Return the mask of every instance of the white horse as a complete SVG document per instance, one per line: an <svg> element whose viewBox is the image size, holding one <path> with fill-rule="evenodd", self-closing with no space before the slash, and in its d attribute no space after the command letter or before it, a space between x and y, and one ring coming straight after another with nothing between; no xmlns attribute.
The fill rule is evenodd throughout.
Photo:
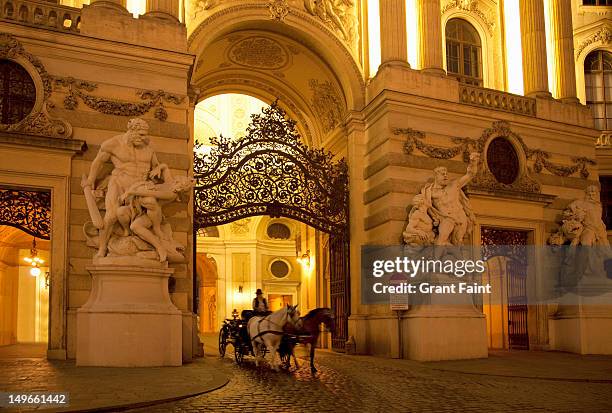
<svg viewBox="0 0 612 413"><path fill-rule="evenodd" d="M271 365L274 370L278 372L279 368L276 362L276 354L282 338L284 328L286 324L294 325L299 319L299 311L297 311L297 306L292 306L288 305L266 316L254 316L248 321L247 328L255 356L256 367L263 358L262 344L269 351L272 356Z"/></svg>

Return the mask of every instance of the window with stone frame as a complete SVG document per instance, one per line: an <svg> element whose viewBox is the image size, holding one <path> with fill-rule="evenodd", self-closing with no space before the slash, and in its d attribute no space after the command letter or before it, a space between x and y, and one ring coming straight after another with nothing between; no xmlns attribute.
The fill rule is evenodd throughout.
<svg viewBox="0 0 612 413"><path fill-rule="evenodd" d="M482 49L482 43L479 35L475 28L467 21L459 18L453 18L447 22L445 31L446 41L446 56L447 70L448 74L456 77L460 82L478 86L483 86Z"/></svg>
<svg viewBox="0 0 612 413"><path fill-rule="evenodd" d="M612 0L583 0L583 2L582 4L586 6L612 6Z"/></svg>
<svg viewBox="0 0 612 413"><path fill-rule="evenodd" d="M591 109L595 123L595 127L600 130L612 130L612 53L602 50L595 50L586 57L584 65L585 82L586 102Z"/></svg>
<svg viewBox="0 0 612 413"><path fill-rule="evenodd" d="M34 82L26 70L20 65L10 60L2 59L0 62L0 124L14 124L18 123L31 113L36 101L36 88Z"/></svg>
<svg viewBox="0 0 612 413"><path fill-rule="evenodd" d="M603 214L602 218L605 223L608 230L612 230L612 176L600 176L599 178L601 189L600 194L600 198L602 205Z"/></svg>

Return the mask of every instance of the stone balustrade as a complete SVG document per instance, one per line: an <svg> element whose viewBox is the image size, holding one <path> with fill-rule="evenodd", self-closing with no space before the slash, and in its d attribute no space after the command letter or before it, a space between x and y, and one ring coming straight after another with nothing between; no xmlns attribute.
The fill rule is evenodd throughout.
<svg viewBox="0 0 612 413"><path fill-rule="evenodd" d="M1 0L0 19L21 23L23 24L65 31L74 31L78 32L80 29L80 21L81 9L65 6L50 2L42 2L27 0Z"/></svg>
<svg viewBox="0 0 612 413"><path fill-rule="evenodd" d="M528 116L536 116L536 102L534 98L530 98L495 90L462 84L459 84L459 96L460 102L481 107L515 113Z"/></svg>
<svg viewBox="0 0 612 413"><path fill-rule="evenodd" d="M603 131L599 137L598 138L596 143L596 147L601 147L612 148L612 131Z"/></svg>

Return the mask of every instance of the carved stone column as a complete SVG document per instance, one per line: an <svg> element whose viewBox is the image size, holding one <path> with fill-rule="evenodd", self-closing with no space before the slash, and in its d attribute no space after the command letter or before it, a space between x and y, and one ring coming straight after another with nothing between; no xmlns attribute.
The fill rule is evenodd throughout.
<svg viewBox="0 0 612 413"><path fill-rule="evenodd" d="M418 15L420 39L420 57L421 69L426 72L442 74L445 74L443 66L442 31L440 11L440 0L418 0Z"/></svg>
<svg viewBox="0 0 612 413"><path fill-rule="evenodd" d="M407 42L406 19L406 0L379 0L380 27L381 49L381 65L390 64L399 64L409 67L407 60Z"/></svg>
<svg viewBox="0 0 612 413"><path fill-rule="evenodd" d="M148 16L166 19L174 20L178 21L179 11L179 0L147 0L147 9L146 15Z"/></svg>
<svg viewBox="0 0 612 413"><path fill-rule="evenodd" d="M563 101L577 103L576 77L574 59L573 29L571 5L571 0L549 0L549 12L552 44L554 60L555 74L554 97L563 100Z"/></svg>
<svg viewBox="0 0 612 413"><path fill-rule="evenodd" d="M543 0L519 0L523 64L524 92L525 96L532 96L551 97L548 87L546 44L544 9Z"/></svg>

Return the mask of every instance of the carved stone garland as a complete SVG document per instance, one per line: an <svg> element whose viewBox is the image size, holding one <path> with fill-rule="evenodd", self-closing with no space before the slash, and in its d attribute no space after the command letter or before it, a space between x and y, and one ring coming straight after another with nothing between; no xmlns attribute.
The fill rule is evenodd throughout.
<svg viewBox="0 0 612 413"><path fill-rule="evenodd" d="M572 165L561 165L550 161L551 154L542 150L529 148L524 142L521 136L512 131L508 123L504 121L493 122L492 127L485 130L479 139L475 139L464 137L454 137L450 140L458 146L445 147L424 143L426 135L422 132L409 128L401 128L395 129L394 133L406 135L407 139L404 148L404 153L411 154L417 149L428 157L449 160L461 154L464 162L468 162L470 152L477 152L483 155L486 144L494 137L510 137L521 146L527 160L533 160L532 167L527 169L513 184L505 184L498 182L486 166L486 156L481 156L481 163L484 163L479 168L479 173L471 186L489 189L499 189L537 193L541 191L540 184L531 176L531 172L540 173L545 169L554 175L564 177L568 177L578 173L585 179L589 177L590 173L587 167L597 165L594 160L584 157L571 157Z"/></svg>
<svg viewBox="0 0 612 413"><path fill-rule="evenodd" d="M0 33L0 59L6 59L13 60L24 59L32 65L40 77L43 86L42 101L42 105L36 104L33 111L21 121L15 124L0 124L0 131L46 137L59 138L70 138L72 135L72 126L66 121L52 117L47 110L53 108L53 103L49 100L52 92L51 77L40 60L25 50L20 42L13 35L6 33ZM41 98L37 92L37 99Z"/></svg>
<svg viewBox="0 0 612 413"><path fill-rule="evenodd" d="M75 110L79 104L79 99L88 107L102 113L107 114L121 116L140 116L148 112L155 107L154 117L161 121L165 121L169 117L163 102L179 105L184 101L185 97L180 96L166 92L162 90L140 90L135 93L145 102L140 102L134 103L100 97L89 94L85 92L92 92L99 86L95 83L68 77L55 77L55 83L58 87L67 89L68 94L64 99L64 107L69 110Z"/></svg>

